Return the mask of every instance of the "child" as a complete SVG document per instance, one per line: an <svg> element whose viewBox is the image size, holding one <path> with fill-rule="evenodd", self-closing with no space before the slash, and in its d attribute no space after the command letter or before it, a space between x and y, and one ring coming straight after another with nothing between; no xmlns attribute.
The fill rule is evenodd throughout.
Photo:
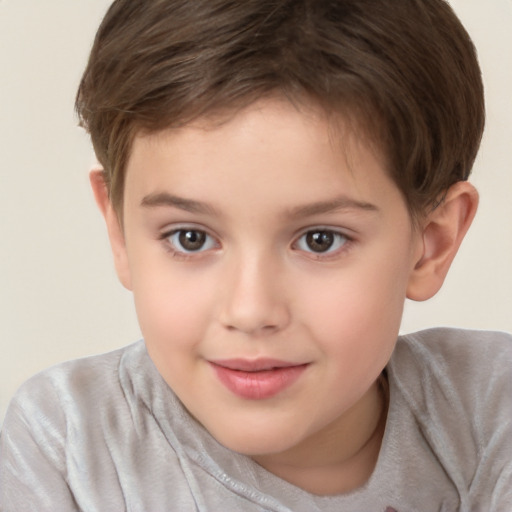
<svg viewBox="0 0 512 512"><path fill-rule="evenodd" d="M437 293L477 209L478 195L467 180L480 142L484 121L482 82L472 42L447 4L441 0L115 0L99 29L75 103L82 123L90 133L102 169L91 172L92 189L106 221L119 280L133 293L144 340L113 353L62 364L29 380L11 402L1 439L0 500L2 511L358 511L503 511L512 509L512 403L512 339L506 334L440 328L398 337L404 299L425 300Z"/></svg>

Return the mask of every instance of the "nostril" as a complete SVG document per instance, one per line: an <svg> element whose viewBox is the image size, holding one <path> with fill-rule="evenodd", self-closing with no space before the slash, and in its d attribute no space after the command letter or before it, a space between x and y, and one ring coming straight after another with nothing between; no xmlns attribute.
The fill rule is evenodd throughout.
<svg viewBox="0 0 512 512"><path fill-rule="evenodd" d="M243 332L247 334L255 335L262 334L264 335L271 334L279 330L279 325L264 325L260 326L243 324L240 322L234 325L232 324L224 324L225 329L229 331L236 331Z"/></svg>

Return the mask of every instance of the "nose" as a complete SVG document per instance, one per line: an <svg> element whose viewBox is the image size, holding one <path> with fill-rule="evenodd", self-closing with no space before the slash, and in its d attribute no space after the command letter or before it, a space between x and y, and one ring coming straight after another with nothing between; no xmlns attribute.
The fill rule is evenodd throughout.
<svg viewBox="0 0 512 512"><path fill-rule="evenodd" d="M219 295L222 297L220 320L224 327L230 330L235 330L253 336L260 336L280 331L288 325L290 318L290 314L286 291L283 287L283 273L273 261L252 255L252 257L242 258L230 264L226 270L227 275L223 289Z"/></svg>

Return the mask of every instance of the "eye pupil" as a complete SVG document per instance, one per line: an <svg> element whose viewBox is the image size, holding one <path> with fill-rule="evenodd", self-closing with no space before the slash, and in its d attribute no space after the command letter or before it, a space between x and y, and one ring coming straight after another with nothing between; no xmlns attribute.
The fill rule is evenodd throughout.
<svg viewBox="0 0 512 512"><path fill-rule="evenodd" d="M334 233L327 231L318 231L314 232L310 232L306 234L306 242L308 246L312 251L317 252L324 252L330 249L334 242Z"/></svg>
<svg viewBox="0 0 512 512"><path fill-rule="evenodd" d="M204 232L191 230L184 230L179 233L179 242L184 249L188 251L193 251L201 249L204 244L206 240L206 235Z"/></svg>

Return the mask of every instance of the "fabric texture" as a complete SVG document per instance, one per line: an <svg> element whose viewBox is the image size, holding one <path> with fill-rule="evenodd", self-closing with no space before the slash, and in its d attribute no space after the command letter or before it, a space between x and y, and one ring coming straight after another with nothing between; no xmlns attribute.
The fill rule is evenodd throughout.
<svg viewBox="0 0 512 512"><path fill-rule="evenodd" d="M335 496L314 496L270 474L247 457L231 451L220 445L190 416L156 370L141 341L115 352L60 364L28 380L14 397L7 413L0 439L0 508L1 512L49 511L167 512L271 511L276 512L412 512L417 511L508 512L512 511L512 336L503 333L449 329L433 329L400 337L387 369L390 399L385 433L376 468L366 485L351 493Z"/></svg>

